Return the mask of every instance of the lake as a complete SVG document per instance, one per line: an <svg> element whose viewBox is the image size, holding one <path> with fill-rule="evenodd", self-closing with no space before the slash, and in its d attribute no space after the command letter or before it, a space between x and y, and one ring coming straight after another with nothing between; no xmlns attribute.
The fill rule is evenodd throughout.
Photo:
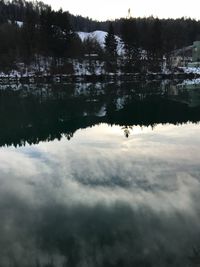
<svg viewBox="0 0 200 267"><path fill-rule="evenodd" d="M200 111L200 85L190 82L141 82L100 84L8 85L0 85L0 238L0 267L6 267L127 267L200 266Z"/></svg>

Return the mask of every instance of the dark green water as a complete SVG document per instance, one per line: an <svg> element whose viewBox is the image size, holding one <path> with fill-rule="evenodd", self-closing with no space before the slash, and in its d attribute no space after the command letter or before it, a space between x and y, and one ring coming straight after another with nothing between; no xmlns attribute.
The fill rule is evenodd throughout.
<svg viewBox="0 0 200 267"><path fill-rule="evenodd" d="M127 267L200 266L200 100L200 86L182 86L156 82L147 84L138 83L118 84L82 84L27 86L0 86L0 239L0 267L97 267Z"/></svg>

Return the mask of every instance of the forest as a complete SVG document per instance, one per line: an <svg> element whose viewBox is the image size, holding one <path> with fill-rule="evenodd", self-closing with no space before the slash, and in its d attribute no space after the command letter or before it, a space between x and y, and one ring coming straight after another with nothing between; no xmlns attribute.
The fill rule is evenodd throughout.
<svg viewBox="0 0 200 267"><path fill-rule="evenodd" d="M94 54L98 55L98 60L105 62L106 70L115 72L118 62L124 67L124 71L129 72L145 71L150 70L159 70L162 64L163 56L167 58L173 50L192 44L193 41L200 40L200 21L189 18L171 19L160 19L152 17L144 18L123 18L112 21L99 22L80 16L75 16L66 11L61 10L56 11L42 2L34 2L22 0L0 0L0 70L5 72L19 68L20 64L27 66L33 63L37 65L39 70L48 65L52 73L60 72L67 73L73 73L73 67L69 60L75 59L79 61L83 60L86 54ZM86 40L82 41L76 32L90 32L96 30L108 32L105 41L105 45L103 48L95 39L89 38ZM124 51L123 55L117 54L117 43L116 36L120 37L122 42Z"/></svg>

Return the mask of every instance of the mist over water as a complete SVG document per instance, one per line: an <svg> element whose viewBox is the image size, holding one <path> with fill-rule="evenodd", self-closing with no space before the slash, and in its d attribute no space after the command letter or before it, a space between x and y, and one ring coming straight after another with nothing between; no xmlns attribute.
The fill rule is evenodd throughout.
<svg viewBox="0 0 200 267"><path fill-rule="evenodd" d="M98 84L81 84L22 86L1 88L0 95L1 110L0 117L1 130L0 139L0 266L46 266L78 266L83 267L106 266L198 266L200 259L200 210L199 206L200 194L200 155L199 151L200 139L200 93L198 85L180 85L164 82L156 83Z"/></svg>

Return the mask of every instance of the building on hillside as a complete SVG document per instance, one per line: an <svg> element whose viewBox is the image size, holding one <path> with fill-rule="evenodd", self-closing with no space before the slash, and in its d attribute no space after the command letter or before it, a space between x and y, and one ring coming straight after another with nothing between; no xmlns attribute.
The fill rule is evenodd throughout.
<svg viewBox="0 0 200 267"><path fill-rule="evenodd" d="M200 62L200 41L195 41L193 45L193 62Z"/></svg>
<svg viewBox="0 0 200 267"><path fill-rule="evenodd" d="M192 63L192 58L193 52L192 54L193 49L193 45L179 49L175 50L170 54L170 64L172 68L181 67L183 67L187 66L191 61Z"/></svg>
<svg viewBox="0 0 200 267"><path fill-rule="evenodd" d="M193 44L192 60L193 61L189 63L188 66L189 67L200 67L200 41L195 41Z"/></svg>
<svg viewBox="0 0 200 267"><path fill-rule="evenodd" d="M196 41L192 44L194 45L189 46L176 50L173 51L170 55L170 64L172 68L179 67L200 67L200 41Z"/></svg>

